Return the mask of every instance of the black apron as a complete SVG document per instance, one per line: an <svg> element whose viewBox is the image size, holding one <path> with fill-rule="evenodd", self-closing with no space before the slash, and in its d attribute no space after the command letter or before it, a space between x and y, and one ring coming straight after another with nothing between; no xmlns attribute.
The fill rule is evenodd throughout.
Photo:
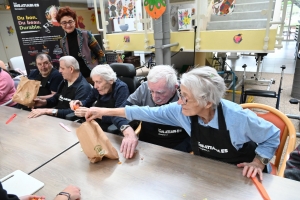
<svg viewBox="0 0 300 200"><path fill-rule="evenodd" d="M112 88L111 97L110 99L106 101L100 100L100 96L99 96L95 105L95 107L111 108L115 108L115 101L113 93L114 93L114 89L115 83L114 83ZM99 119L94 120L100 125L103 131L107 131L108 127L113 124L111 123L105 123L101 121L103 120Z"/></svg>
<svg viewBox="0 0 300 200"><path fill-rule="evenodd" d="M37 96L43 96L51 94L51 91L49 87L47 87L48 85L48 81L50 77L50 75L53 71L53 67L50 73L47 77L42 77L42 75L40 74L38 75L36 80L41 81L40 87L38 92Z"/></svg>
<svg viewBox="0 0 300 200"><path fill-rule="evenodd" d="M60 87L57 93L59 95L58 98L58 104L54 107L57 109L66 109L70 108L70 106L69 104L71 100L75 99L75 96L77 88L72 86L68 87L68 85L67 81L64 81L62 87Z"/></svg>
<svg viewBox="0 0 300 200"><path fill-rule="evenodd" d="M238 150L232 145L229 132L226 125L221 103L220 103L218 107L218 118L219 130L214 128L208 127L203 126L198 123L198 116L190 116L191 122L191 143L194 154L208 158L232 164L238 164L244 162L252 162L256 154L255 151L257 144L251 141L244 144L242 148ZM266 166L263 172L266 172Z"/></svg>
<svg viewBox="0 0 300 200"><path fill-rule="evenodd" d="M179 127L172 126L146 122L143 121L142 124L141 132L139 136L139 140L158 145L163 146L169 148L174 148L181 143L188 137L190 137L188 135L183 128ZM178 149L176 150L180 150L182 149Z"/></svg>
<svg viewBox="0 0 300 200"><path fill-rule="evenodd" d="M139 140L158 145L186 152L190 152L191 148L189 136L183 128L174 126L146 122L142 121L141 131L139 135ZM166 104L170 103L176 94L175 92L175 94Z"/></svg>

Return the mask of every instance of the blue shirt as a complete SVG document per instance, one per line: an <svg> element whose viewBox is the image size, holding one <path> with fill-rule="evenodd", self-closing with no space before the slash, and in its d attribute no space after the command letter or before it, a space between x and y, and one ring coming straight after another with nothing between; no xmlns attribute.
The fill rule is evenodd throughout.
<svg viewBox="0 0 300 200"><path fill-rule="evenodd" d="M116 82L113 84L115 84L113 92L113 96L115 100L115 108L122 107L129 95L129 90L127 84L117 78ZM111 93L106 94L101 96L97 90L98 89L93 88L86 99L83 101L82 102L83 106L86 107L91 107L95 101L97 101L99 96L99 99L103 101L107 101L111 99L112 97ZM116 125L118 121L117 118L119 117L103 116L102 118L102 122L107 123L113 123Z"/></svg>
<svg viewBox="0 0 300 200"><path fill-rule="evenodd" d="M222 99L221 102L226 125L229 132L232 145L238 150L247 142L252 141L258 144L256 149L256 153L265 158L271 159L274 155L277 148L280 142L279 136L281 131L273 124L259 117L253 112L247 109L243 109L240 105L224 99ZM182 115L181 106L175 102L163 106L151 108L147 106L143 107L133 106L126 106L125 109L126 118L130 120L140 120L149 122L165 124L175 126L180 126L185 129L188 134L191 135L191 122L189 117ZM216 108L214 117L210 122L206 124L198 116L198 122L200 125L207 126L217 129L219 128L218 121L218 113Z"/></svg>

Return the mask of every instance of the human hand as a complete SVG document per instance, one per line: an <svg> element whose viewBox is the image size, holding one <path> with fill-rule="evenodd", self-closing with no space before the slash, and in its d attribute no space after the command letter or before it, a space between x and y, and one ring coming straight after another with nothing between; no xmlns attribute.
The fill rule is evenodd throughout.
<svg viewBox="0 0 300 200"><path fill-rule="evenodd" d="M47 105L47 101L44 99L36 98L32 101L34 102L34 106L32 106L36 108L37 107L41 107Z"/></svg>
<svg viewBox="0 0 300 200"><path fill-rule="evenodd" d="M72 102L71 100L69 104L71 109L71 110L75 110L79 107L77 106L82 106L82 105L81 101L77 100L72 100Z"/></svg>
<svg viewBox="0 0 300 200"><path fill-rule="evenodd" d="M25 195L27 196L22 196L18 198L21 200L45 200L45 197L44 196L30 195Z"/></svg>
<svg viewBox="0 0 300 200"><path fill-rule="evenodd" d="M102 119L102 115L103 117L102 113L103 113L102 111L106 108L92 107L88 109L85 115L86 121L92 121L94 119L98 118Z"/></svg>
<svg viewBox="0 0 300 200"><path fill-rule="evenodd" d="M255 159L251 162L249 163L244 162L244 163L237 164L237 167L244 168L242 173L243 175L249 177L247 178L254 177L258 174L261 181L263 180L263 174L262 172L265 167L265 165L260 162L257 158L253 158Z"/></svg>
<svg viewBox="0 0 300 200"><path fill-rule="evenodd" d="M132 127L127 127L123 132L124 137L122 141L121 147L120 148L120 152L124 154L122 155L126 158L132 158L134 154L136 147L138 143L138 138L135 133Z"/></svg>
<svg viewBox="0 0 300 200"><path fill-rule="evenodd" d="M40 116L43 115L47 114L48 109L31 109L33 110L29 113L28 118L35 118Z"/></svg>
<svg viewBox="0 0 300 200"><path fill-rule="evenodd" d="M69 186L65 188L62 192L64 192L70 194L70 200L80 200L81 196L80 189L78 187L71 185L69 185ZM63 195L59 195L53 200L65 200L66 198L67 197Z"/></svg>
<svg viewBox="0 0 300 200"><path fill-rule="evenodd" d="M85 107L84 107L81 107L77 108L74 112L74 114L78 117L85 117L86 112L90 109Z"/></svg>

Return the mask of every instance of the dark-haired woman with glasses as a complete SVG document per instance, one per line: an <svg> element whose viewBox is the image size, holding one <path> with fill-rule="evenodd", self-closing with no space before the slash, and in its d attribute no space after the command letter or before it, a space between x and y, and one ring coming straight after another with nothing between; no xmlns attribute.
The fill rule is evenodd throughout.
<svg viewBox="0 0 300 200"><path fill-rule="evenodd" d="M93 84L93 83L90 77L90 71L97 65L106 63L104 53L96 39L92 35L91 33L85 30L81 30L76 28L76 24L77 16L73 10L68 7L61 7L58 12L56 18L65 32L65 36L61 39L60 43L64 53L64 55L70 55L74 57L78 62L80 67L80 71L82 75L86 78L89 83Z"/></svg>
<svg viewBox="0 0 300 200"><path fill-rule="evenodd" d="M86 116L87 121L104 116L114 116L125 117L130 120L139 120L170 125L183 127L187 133L191 136L191 144L194 154L220 161L236 165L244 169L242 174L250 178L258 175L262 181L262 172L271 172L270 160L274 155L279 143L279 138L280 130L271 123L259 117L253 112L247 109L243 109L240 105L222 98L226 91L224 80L213 67L200 67L194 69L189 72L182 75L178 102L158 107L151 108L147 107L127 106L124 108L111 109L91 108L87 111Z"/></svg>

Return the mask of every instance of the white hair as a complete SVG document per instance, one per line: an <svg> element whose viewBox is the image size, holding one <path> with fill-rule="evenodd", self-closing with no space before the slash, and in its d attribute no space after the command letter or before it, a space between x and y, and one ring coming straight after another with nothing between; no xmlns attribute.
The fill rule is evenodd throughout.
<svg viewBox="0 0 300 200"><path fill-rule="evenodd" d="M111 81L115 82L117 80L117 76L116 74L110 66L111 65L105 64L101 64L103 65L98 65L93 68L90 75L91 77L95 75L97 75L101 76L104 80L109 81L113 80Z"/></svg>
<svg viewBox="0 0 300 200"><path fill-rule="evenodd" d="M147 77L147 81L153 83L155 83L163 79L164 80L166 81L166 84L169 89L173 90L177 89L174 86L178 84L177 78L177 74L176 70L172 67L168 65L157 65L150 70L149 73Z"/></svg>
<svg viewBox="0 0 300 200"><path fill-rule="evenodd" d="M224 80L213 67L205 66L203 67L196 68L187 73L183 74L181 80L181 84L185 86L193 95L197 101L200 106L206 106L209 101L213 104L213 108L216 108L219 104L221 99L224 95L226 90L226 86Z"/></svg>
<svg viewBox="0 0 300 200"><path fill-rule="evenodd" d="M49 14L51 15L53 11L57 11L58 12L57 8L55 7L57 6L52 5L54 6L51 6L50 10L49 8Z"/></svg>
<svg viewBox="0 0 300 200"><path fill-rule="evenodd" d="M67 68L68 67L73 66L73 67L75 71L79 71L80 70L78 61L72 56L64 56L60 58L59 61L64 61Z"/></svg>

